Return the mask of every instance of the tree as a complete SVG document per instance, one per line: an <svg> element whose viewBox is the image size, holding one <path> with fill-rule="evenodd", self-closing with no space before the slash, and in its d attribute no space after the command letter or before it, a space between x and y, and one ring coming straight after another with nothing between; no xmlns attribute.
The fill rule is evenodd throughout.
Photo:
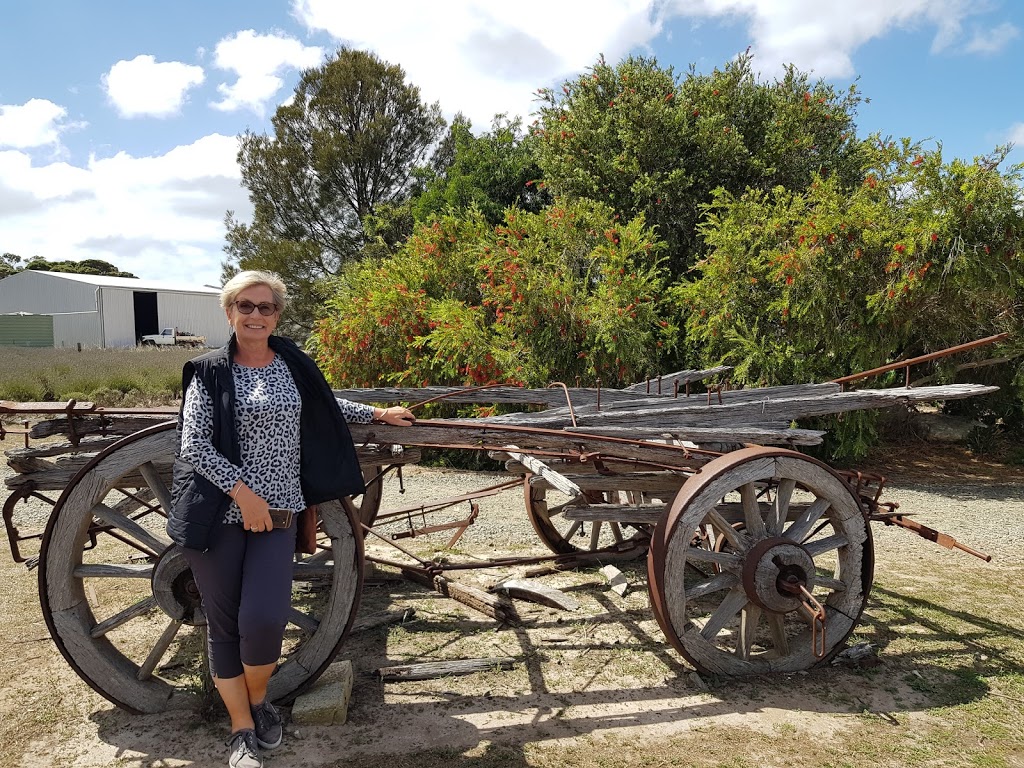
<svg viewBox="0 0 1024 768"><path fill-rule="evenodd" d="M642 214L668 245L669 265L673 275L682 275L705 251L698 229L704 206L718 187L739 195L748 187L767 191L776 187L803 189L815 174L837 177L843 185L856 186L860 164L853 117L861 98L853 86L843 95L822 80L812 85L807 76L790 67L781 79L771 84L759 83L752 72L750 54L745 54L709 75L698 75L693 69L680 81L671 68L661 69L653 58L629 57L613 68L601 58L588 72L563 85L560 92L541 88L538 120L534 127L537 159L547 183L556 195L604 201L625 218Z"/></svg>
<svg viewBox="0 0 1024 768"><path fill-rule="evenodd" d="M226 250L229 264L245 269L269 269L280 273L295 298L288 320L299 329L309 330L324 296L320 281L337 273L344 263L358 256L365 240L361 221L379 204L402 202L410 191L413 168L422 163L445 125L438 104L422 104L418 88L406 83L402 68L384 62L371 53L343 48L321 66L304 72L291 101L279 107L272 120L274 137L247 133L240 138L239 162L243 181L255 209L251 224L239 222L229 213Z"/></svg>
<svg viewBox="0 0 1024 768"><path fill-rule="evenodd" d="M551 380L595 382L613 386L640 378L655 370L660 346L672 339L673 327L658 319L658 300L667 276L656 255L659 246L641 217L624 223L606 206L588 201L558 202L534 214L510 207L499 225L492 226L478 209L444 215L429 224L421 224L396 254L380 260L369 259L347 266L336 282L330 310L318 324L315 336L318 362L333 383L342 386L513 383L545 387Z"/></svg>
<svg viewBox="0 0 1024 768"><path fill-rule="evenodd" d="M112 264L103 260L95 259L86 259L79 261L64 260L60 261L50 261L38 256L36 256L26 262L22 269L66 273L97 275L114 277L137 278L135 274L121 270ZM13 271L21 271L20 268Z"/></svg>
<svg viewBox="0 0 1024 768"><path fill-rule="evenodd" d="M692 280L674 286L672 295L686 321L687 341L695 360L735 364L734 378L741 383L789 383L826 380L1008 330L1012 336L1003 352L1010 357L1024 354L1020 331L1024 330L1024 196L1021 184L1024 165L1000 171L1007 147L969 163L958 160L943 164L940 148L931 152L908 140L895 142L874 137L862 142L862 183L850 192L836 176L817 176L805 190L748 190L740 195L718 190L700 231L710 250ZM1008 384L1017 370L1017 413L1024 390L1024 367L1008 366ZM865 446L857 441L840 449L855 453Z"/></svg>
<svg viewBox="0 0 1024 768"><path fill-rule="evenodd" d="M0 279L4 278L21 270L20 264L22 260L21 257L12 253L6 252L0 255Z"/></svg>
<svg viewBox="0 0 1024 768"><path fill-rule="evenodd" d="M469 121L456 119L450 128L446 144L442 146L425 182L423 191L409 202L416 222L428 222L448 211L464 211L475 206L492 225L500 224L507 209L514 206L524 212L536 212L551 202L551 197L536 186L541 172L533 157L532 145L537 141L534 137L524 134L520 117L510 121L506 115L496 115L489 132L474 137Z"/></svg>

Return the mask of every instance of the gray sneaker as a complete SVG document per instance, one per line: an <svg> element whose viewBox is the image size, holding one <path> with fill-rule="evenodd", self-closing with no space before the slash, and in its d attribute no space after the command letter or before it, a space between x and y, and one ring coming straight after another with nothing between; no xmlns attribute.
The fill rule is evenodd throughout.
<svg viewBox="0 0 1024 768"><path fill-rule="evenodd" d="M255 728L256 739L260 747L269 750L275 749L281 744L283 736L282 720L281 716L269 701L265 700L260 704L251 707Z"/></svg>
<svg viewBox="0 0 1024 768"><path fill-rule="evenodd" d="M263 768L263 760L259 750L255 731L251 729L244 729L233 733L227 743L230 749L229 768Z"/></svg>

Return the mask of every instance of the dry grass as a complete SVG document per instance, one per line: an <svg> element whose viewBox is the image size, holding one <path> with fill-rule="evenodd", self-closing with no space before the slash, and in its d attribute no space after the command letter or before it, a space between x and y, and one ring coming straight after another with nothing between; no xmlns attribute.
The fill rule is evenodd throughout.
<svg viewBox="0 0 1024 768"><path fill-rule="evenodd" d="M181 397L181 368L185 361L198 355L196 350L183 348L165 349L140 348L136 349L96 349L79 352L70 350L3 347L0 351L3 361L0 367L0 399L19 401L62 401L72 399L95 402L107 406L134 406L172 403Z"/></svg>

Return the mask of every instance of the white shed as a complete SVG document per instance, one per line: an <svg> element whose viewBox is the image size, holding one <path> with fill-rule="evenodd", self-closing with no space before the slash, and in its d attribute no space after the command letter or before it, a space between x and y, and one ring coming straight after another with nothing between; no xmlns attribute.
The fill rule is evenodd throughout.
<svg viewBox="0 0 1024 768"><path fill-rule="evenodd" d="M142 335L159 333L164 328L173 327L206 337L208 346L220 346L227 341L229 331L223 311L219 304L219 289L147 280L31 270L23 270L0 281L0 314L20 312L53 315L54 347L133 347Z"/></svg>

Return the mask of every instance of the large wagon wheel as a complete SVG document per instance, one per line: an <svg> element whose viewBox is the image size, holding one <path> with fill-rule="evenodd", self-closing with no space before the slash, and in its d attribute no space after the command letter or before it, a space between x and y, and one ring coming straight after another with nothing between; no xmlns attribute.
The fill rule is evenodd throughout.
<svg viewBox="0 0 1024 768"><path fill-rule="evenodd" d="M868 522L854 491L825 464L787 449L752 447L714 459L684 485L654 532L648 564L650 598L657 619L670 643L701 672L731 676L803 670L833 657L853 630L865 606L873 577L873 546ZM718 550L695 546L694 531L710 528L728 543ZM801 586L824 607L824 629L802 605Z"/></svg>
<svg viewBox="0 0 1024 768"><path fill-rule="evenodd" d="M136 712L156 712L195 701L202 687L205 622L194 580L179 547L170 543L164 531L170 470L176 447L173 423L145 429L108 447L89 462L69 484L54 507L45 531L40 552L39 585L43 614L56 645L75 671L96 691L119 706ZM330 501L319 508L328 548L295 563L292 607L281 662L268 687L274 701L288 701L314 681L340 649L357 610L362 583L362 538L344 504Z"/></svg>

